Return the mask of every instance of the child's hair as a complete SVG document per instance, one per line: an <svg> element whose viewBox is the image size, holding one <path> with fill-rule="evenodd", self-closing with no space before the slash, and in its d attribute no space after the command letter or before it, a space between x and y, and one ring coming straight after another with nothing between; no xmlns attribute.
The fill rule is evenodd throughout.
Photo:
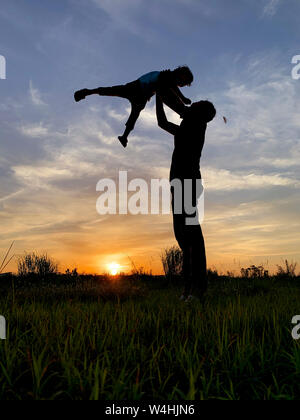
<svg viewBox="0 0 300 420"><path fill-rule="evenodd" d="M193 103L189 109L188 115L193 118L194 117L198 118L200 120L204 121L208 123L214 119L217 113L215 108L213 104L209 101L201 101Z"/></svg>
<svg viewBox="0 0 300 420"><path fill-rule="evenodd" d="M179 75L181 79L183 75L186 85L190 85L193 81L194 77L190 69L186 66L181 66L172 71L172 70L169 69L161 71L159 78L160 85L163 87L174 87L178 82L178 75Z"/></svg>
<svg viewBox="0 0 300 420"><path fill-rule="evenodd" d="M185 80L186 79L188 87L190 85L191 85L194 79L194 78L193 74L188 66L178 66L174 71L175 75L177 73L179 73L184 76Z"/></svg>

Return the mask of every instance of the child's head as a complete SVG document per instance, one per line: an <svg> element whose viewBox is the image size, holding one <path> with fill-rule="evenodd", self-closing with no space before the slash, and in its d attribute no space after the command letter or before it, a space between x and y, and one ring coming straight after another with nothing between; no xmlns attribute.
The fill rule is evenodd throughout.
<svg viewBox="0 0 300 420"><path fill-rule="evenodd" d="M211 102L207 101L200 101L192 104L187 115L191 118L195 119L197 121L208 123L214 119L216 115L216 110L214 106Z"/></svg>
<svg viewBox="0 0 300 420"><path fill-rule="evenodd" d="M193 75L189 67L185 66L180 66L173 71L173 74L175 77L176 82L177 86L182 87L191 85L194 79Z"/></svg>

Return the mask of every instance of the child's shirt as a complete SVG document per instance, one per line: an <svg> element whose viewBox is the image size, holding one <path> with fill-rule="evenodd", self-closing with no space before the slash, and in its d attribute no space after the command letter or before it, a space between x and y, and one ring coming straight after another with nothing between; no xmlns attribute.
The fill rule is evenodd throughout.
<svg viewBox="0 0 300 420"><path fill-rule="evenodd" d="M146 97L149 99L156 93L158 86L159 79L160 73L159 71L153 71L142 76L138 79L141 85L142 90Z"/></svg>

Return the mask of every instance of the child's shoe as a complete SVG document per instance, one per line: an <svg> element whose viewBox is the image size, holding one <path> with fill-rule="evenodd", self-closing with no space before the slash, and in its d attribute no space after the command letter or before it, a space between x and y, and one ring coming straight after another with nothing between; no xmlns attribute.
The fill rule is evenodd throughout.
<svg viewBox="0 0 300 420"><path fill-rule="evenodd" d="M75 101L78 102L86 98L86 97L88 93L88 89L82 89L82 90L75 92L74 97Z"/></svg>
<svg viewBox="0 0 300 420"><path fill-rule="evenodd" d="M126 148L128 144L128 140L127 137L121 136L118 137L118 138L123 147Z"/></svg>

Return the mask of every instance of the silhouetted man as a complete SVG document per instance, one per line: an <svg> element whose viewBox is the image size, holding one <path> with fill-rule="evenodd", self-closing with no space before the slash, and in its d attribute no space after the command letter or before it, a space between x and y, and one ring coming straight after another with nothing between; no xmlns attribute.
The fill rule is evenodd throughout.
<svg viewBox="0 0 300 420"><path fill-rule="evenodd" d="M187 302L193 298L192 293L198 295L203 295L207 289L207 267L205 245L201 227L199 222L193 225L187 225L187 220L192 216L186 212L187 203L195 208L202 192L197 187L201 183L200 160L205 140L205 135L207 127L207 123L213 120L216 114L216 111L212 103L204 101L193 103L191 107L186 109L183 120L180 126L172 123L167 120L161 98L157 94L157 117L159 126L174 136L175 144L170 174L170 181L180 180L183 187L182 192L182 212L178 215L175 210L176 192L172 187L172 202L175 238L183 252L183 266L185 286L184 292L182 298ZM192 191L186 191L184 184L184 180L191 180L193 186Z"/></svg>

